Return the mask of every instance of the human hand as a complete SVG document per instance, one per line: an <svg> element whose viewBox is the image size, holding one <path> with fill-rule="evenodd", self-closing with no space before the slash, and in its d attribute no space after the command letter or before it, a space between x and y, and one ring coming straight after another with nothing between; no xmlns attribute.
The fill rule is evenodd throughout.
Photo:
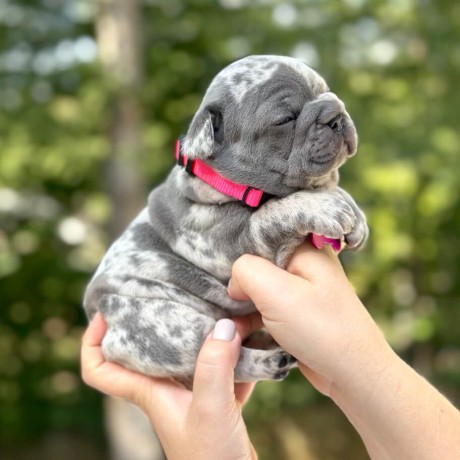
<svg viewBox="0 0 460 460"><path fill-rule="evenodd" d="M256 454L250 441L241 414L242 407L252 392L255 384L243 383L234 384L233 373L239 354L241 339L260 327L260 317L256 314L245 317L219 321L214 331L206 340L198 357L192 393L174 381L153 378L130 371L114 363L105 361L101 351L101 342L106 330L106 325L102 315L97 314L91 322L82 339L81 362L83 380L89 385L111 396L123 398L139 406L146 413L160 440L169 460L188 460L195 457L201 460L256 459Z"/></svg>
<svg viewBox="0 0 460 460"><path fill-rule="evenodd" d="M385 364L386 358L392 356L392 352L377 326L355 293L348 280L337 257L329 246L319 251L308 244L304 244L296 250L285 271L266 260L255 256L245 255L236 261L233 267L229 295L236 300L252 300L261 314L264 325L283 349L290 353L298 360L300 370L318 390L329 396L338 387L348 384L351 378L355 389L359 374L365 375L364 366L372 366L372 375L378 374L378 367Z"/></svg>

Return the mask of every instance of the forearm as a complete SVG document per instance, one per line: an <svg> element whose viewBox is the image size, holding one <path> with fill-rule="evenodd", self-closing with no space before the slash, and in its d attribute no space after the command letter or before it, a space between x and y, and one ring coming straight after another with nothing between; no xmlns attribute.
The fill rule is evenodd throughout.
<svg viewBox="0 0 460 460"><path fill-rule="evenodd" d="M377 374L369 368L370 374L366 375L366 364L357 384L348 383L342 388L336 389L332 397L358 431L364 442L372 459L377 460L456 460L460 458L460 413L438 391L393 353L384 358L385 364Z"/></svg>
<svg viewBox="0 0 460 460"><path fill-rule="evenodd" d="M357 429L366 445L373 460L460 460L460 413L426 381L408 366L394 353L376 324L351 287L337 259L329 249L319 251L304 245L298 248L287 267L288 273L259 258L245 256L233 265L232 281L229 291L233 298L241 300L251 298L261 313L266 327L282 348L297 358L300 370L319 391L331 397Z"/></svg>

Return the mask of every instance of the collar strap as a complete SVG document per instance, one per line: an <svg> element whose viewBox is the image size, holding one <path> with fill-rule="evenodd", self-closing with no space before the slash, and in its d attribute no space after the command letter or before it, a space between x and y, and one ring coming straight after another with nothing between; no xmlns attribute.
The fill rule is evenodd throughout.
<svg viewBox="0 0 460 460"><path fill-rule="evenodd" d="M260 190L247 185L236 183L222 176L200 159L191 159L182 154L182 146L183 138L177 139L175 150L175 157L179 166L184 167L189 174L197 177L218 191L226 195L234 198L255 209L272 196Z"/></svg>

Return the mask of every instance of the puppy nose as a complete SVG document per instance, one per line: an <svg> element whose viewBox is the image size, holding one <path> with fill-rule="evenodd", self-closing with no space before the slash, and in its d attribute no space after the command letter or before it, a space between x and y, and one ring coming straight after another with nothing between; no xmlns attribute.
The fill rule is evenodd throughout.
<svg viewBox="0 0 460 460"><path fill-rule="evenodd" d="M330 120L324 124L328 125L333 131L339 132L342 130L343 122L343 114L339 113Z"/></svg>
<svg viewBox="0 0 460 460"><path fill-rule="evenodd" d="M335 131L340 130L344 122L344 115L346 112L345 107L342 101L333 93L328 92L320 95L317 99L319 111L318 115L317 122L323 125L327 125Z"/></svg>

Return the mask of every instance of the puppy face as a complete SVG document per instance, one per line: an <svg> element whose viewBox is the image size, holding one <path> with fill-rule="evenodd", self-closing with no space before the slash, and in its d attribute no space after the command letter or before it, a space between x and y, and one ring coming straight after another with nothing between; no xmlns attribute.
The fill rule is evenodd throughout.
<svg viewBox="0 0 460 460"><path fill-rule="evenodd" d="M235 181L247 184L278 196L286 195L300 189L323 188L338 181L337 168L356 152L357 142L356 131L342 101L330 91L322 77L300 60L277 56L250 56L228 66L214 78L189 129L184 146L184 153L193 158L202 158L223 175Z"/></svg>

